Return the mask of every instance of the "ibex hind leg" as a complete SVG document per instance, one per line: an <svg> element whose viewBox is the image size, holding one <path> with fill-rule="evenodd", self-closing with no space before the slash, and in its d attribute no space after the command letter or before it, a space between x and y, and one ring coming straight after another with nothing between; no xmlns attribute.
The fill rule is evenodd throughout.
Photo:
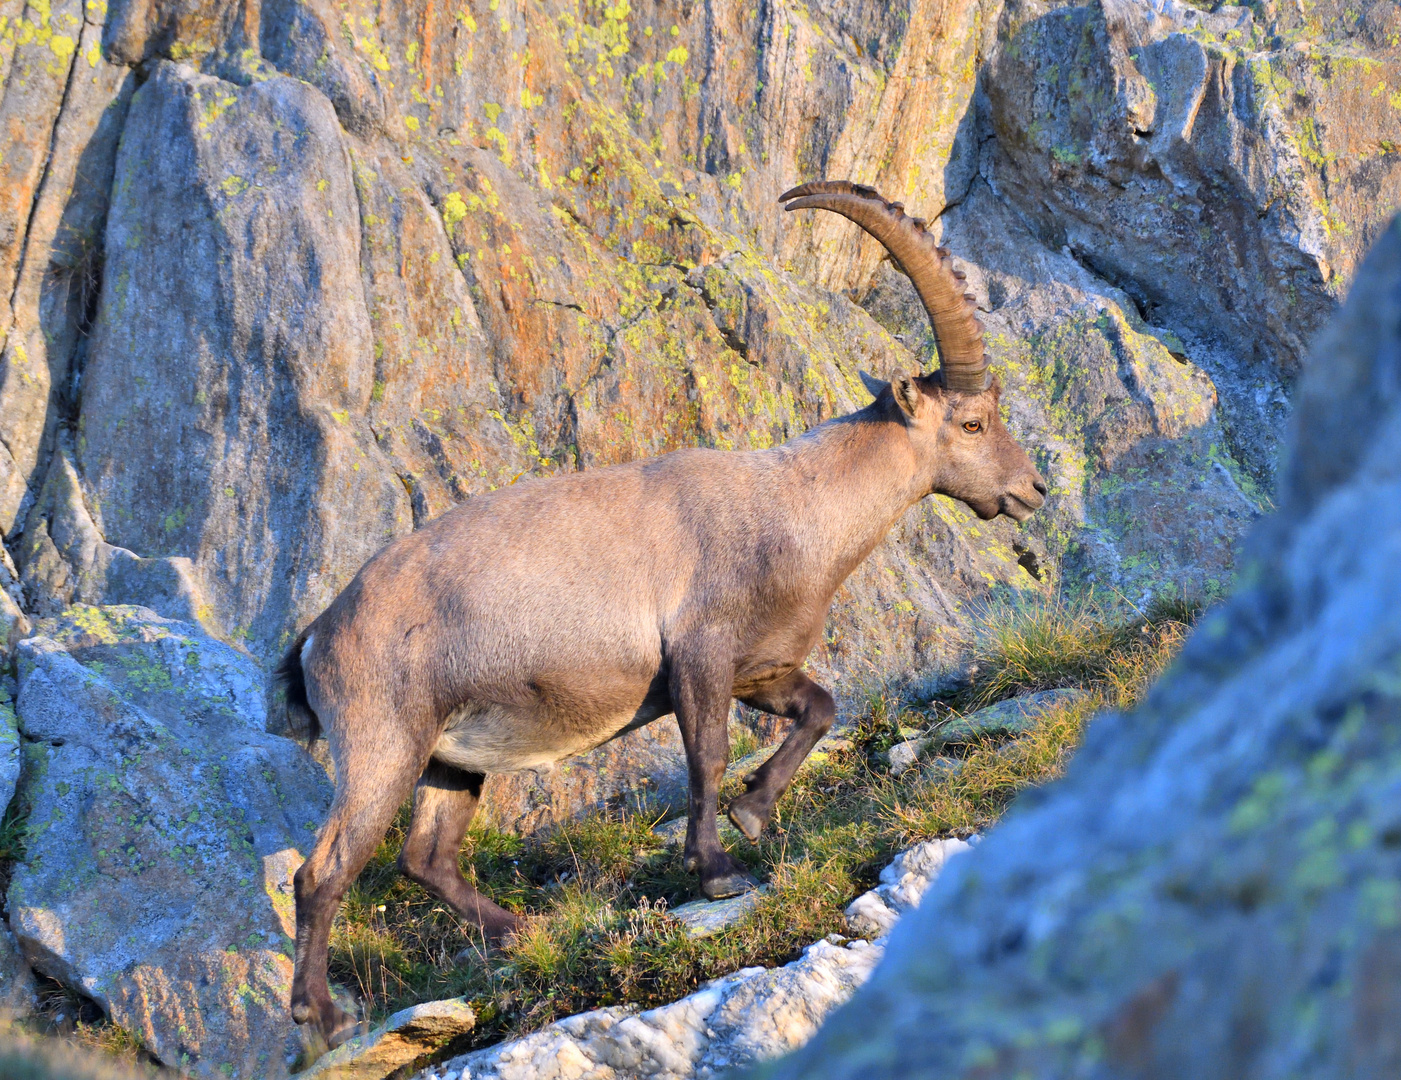
<svg viewBox="0 0 1401 1080"><path fill-rule="evenodd" d="M471 885L461 873L459 861L460 846L477 808L484 777L482 773L469 773L435 760L429 763L415 787L412 823L398 861L401 872L453 907L460 916L480 927L486 941L502 941L520 930L526 920L496 905Z"/></svg>
<svg viewBox="0 0 1401 1080"><path fill-rule="evenodd" d="M795 671L781 681L756 694L740 699L746 704L770 713L791 718L797 721L778 750L754 772L744 778L747 792L733 801L728 811L729 819L752 841L757 841L772 814L773 808L814 746L830 728L835 718L835 707L831 694L802 673Z"/></svg>
<svg viewBox="0 0 1401 1080"><path fill-rule="evenodd" d="M356 1019L335 1005L330 996L327 973L330 930L343 895L367 863L424 767L429 751L407 739L397 744L382 738L386 726L378 712L353 716L343 711L326 726L336 745L337 781L335 798L310 856L295 874L296 946L291 1008L294 1021L319 1034L332 1049L356 1032Z"/></svg>

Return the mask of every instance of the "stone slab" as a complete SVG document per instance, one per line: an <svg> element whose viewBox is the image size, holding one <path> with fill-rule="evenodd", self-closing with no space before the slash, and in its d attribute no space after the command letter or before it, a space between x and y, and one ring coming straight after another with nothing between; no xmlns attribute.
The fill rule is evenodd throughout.
<svg viewBox="0 0 1401 1080"><path fill-rule="evenodd" d="M463 998L428 1002L396 1012L383 1024L364 1035L353 1038L317 1060L311 1067L296 1074L299 1080L382 1080L418 1059L440 1049L456 1038L470 1032L475 1024L475 1014Z"/></svg>

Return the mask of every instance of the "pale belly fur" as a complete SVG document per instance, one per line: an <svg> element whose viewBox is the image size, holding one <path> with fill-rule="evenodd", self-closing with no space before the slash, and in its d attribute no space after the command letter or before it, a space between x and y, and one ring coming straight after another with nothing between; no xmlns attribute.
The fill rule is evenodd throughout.
<svg viewBox="0 0 1401 1080"><path fill-rule="evenodd" d="M491 774L547 769L559 761L594 748L650 721L651 717L639 718L637 712L626 712L601 720L595 717L588 731L568 731L523 711L495 704L471 703L460 707L451 714L433 753L435 758L464 771Z"/></svg>

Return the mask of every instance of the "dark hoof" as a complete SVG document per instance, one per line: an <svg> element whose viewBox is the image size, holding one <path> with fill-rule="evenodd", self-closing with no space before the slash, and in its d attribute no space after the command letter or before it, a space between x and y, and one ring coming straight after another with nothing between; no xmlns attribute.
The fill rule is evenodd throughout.
<svg viewBox="0 0 1401 1080"><path fill-rule="evenodd" d="M311 1021L312 1010L307 1006L303 1005L293 1009L293 1020L301 1026L302 1051L299 1068L306 1068L330 1051L362 1032L362 1026L355 1017L343 1010L333 1006L329 1017L324 1021Z"/></svg>
<svg viewBox="0 0 1401 1080"><path fill-rule="evenodd" d="M720 900L744 894L758 887L759 883L752 875L741 871L735 871L717 878L703 881L701 885L702 892L708 900Z"/></svg>
<svg viewBox="0 0 1401 1080"><path fill-rule="evenodd" d="M535 920L522 916L516 916L508 922L503 922L485 929L485 936L490 943L501 948L508 948L515 943L520 936L525 933Z"/></svg>
<svg viewBox="0 0 1401 1080"><path fill-rule="evenodd" d="M368 1024L363 1024L354 1017L337 1009L339 1014L335 1021L336 1025L327 1037L327 1041L331 1049L335 1049L353 1037L365 1033L368 1029Z"/></svg>
<svg viewBox="0 0 1401 1080"><path fill-rule="evenodd" d="M768 822L768 815L762 816L743 804L742 800L738 799L729 807L727 815L736 828L751 842L757 842Z"/></svg>

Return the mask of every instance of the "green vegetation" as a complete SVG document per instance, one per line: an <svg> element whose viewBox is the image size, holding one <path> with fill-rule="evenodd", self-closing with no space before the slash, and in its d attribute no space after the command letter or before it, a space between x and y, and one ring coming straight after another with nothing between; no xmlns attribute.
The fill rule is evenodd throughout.
<svg viewBox="0 0 1401 1080"><path fill-rule="evenodd" d="M649 1006L673 1000L705 981L750 964L784 964L821 936L844 930L843 908L872 884L896 851L924 838L971 834L992 824L1021 789L1059 776L1089 717L1101 707L1130 707L1175 654L1197 610L1190 604L1164 605L1143 613L1094 599L994 605L976 628L970 647L976 666L972 683L955 697L913 709L875 699L847 733L850 744L806 765L777 810L775 824L756 846L730 832L725 843L773 888L748 920L708 939L690 939L666 909L694 898L694 879L682 869L680 852L651 830L654 822L635 815L592 815L533 843L486 829L472 830L463 869L496 901L536 917L526 934L502 950L487 949L450 911L397 873L394 863L408 821L405 810L346 899L332 939L332 977L359 990L376 1017L413 1002L454 995L468 996L480 1017L470 1045L483 1045L589 1008L626 1002ZM950 756L894 778L886 765L887 748L956 714L1029 691L1062 686L1082 687L1088 694L1044 711L1030 732L1010 742L988 739L953 748ZM722 804L741 791L739 780L731 776L722 792Z"/></svg>
<svg viewBox="0 0 1401 1080"><path fill-rule="evenodd" d="M1185 628L1195 621L1201 606L1190 600L1159 599L1145 612L1134 610L1126 616L1121 605L1092 596L1076 600L1058 597L1033 603L1004 602L993 605L978 622L971 649L975 671L971 686L956 703L965 707L979 707L1020 694L1059 687L1083 687L1093 691L1101 707L1130 707L1146 684L1161 670L1163 660L1175 654Z"/></svg>
<svg viewBox="0 0 1401 1080"><path fill-rule="evenodd" d="M26 815L20 805L20 800L15 799L0 820L0 866L8 867L15 860L23 856L26 827Z"/></svg>

